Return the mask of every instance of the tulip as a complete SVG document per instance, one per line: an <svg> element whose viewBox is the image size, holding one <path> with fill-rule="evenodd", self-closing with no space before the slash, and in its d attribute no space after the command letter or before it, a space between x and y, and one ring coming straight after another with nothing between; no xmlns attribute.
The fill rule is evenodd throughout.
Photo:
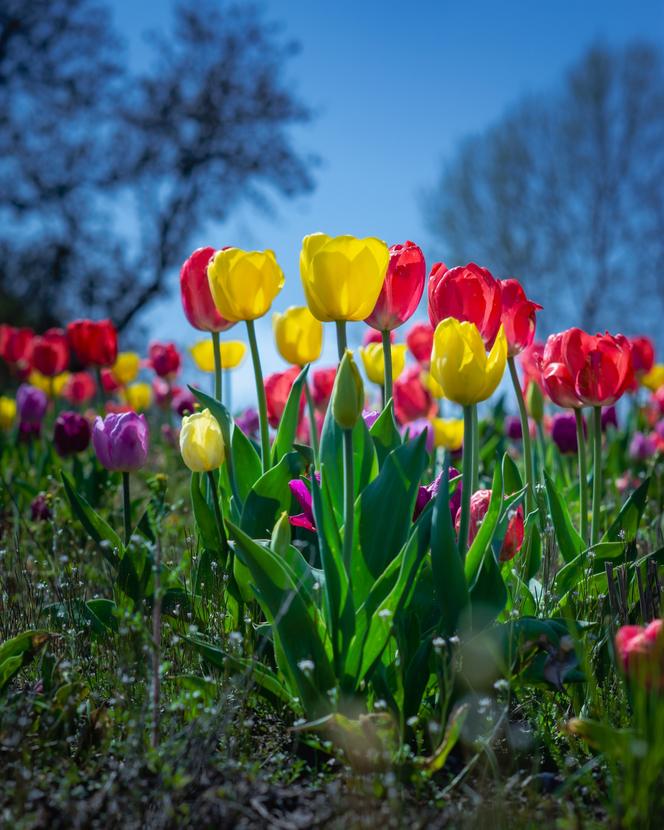
<svg viewBox="0 0 664 830"><path fill-rule="evenodd" d="M657 392L660 388L664 387L664 364L655 364L650 371L641 377L641 381L644 386L654 392Z"/></svg>
<svg viewBox="0 0 664 830"><path fill-rule="evenodd" d="M196 412L196 399L192 392L188 389L181 389L173 397L171 404L172 409L181 417Z"/></svg>
<svg viewBox="0 0 664 830"><path fill-rule="evenodd" d="M422 433L426 433L426 439L425 443L426 449L429 454L433 451L435 437L434 428L431 422L424 418L415 420L403 425L400 430L401 436L410 440L419 437Z"/></svg>
<svg viewBox="0 0 664 830"><path fill-rule="evenodd" d="M373 329L369 328L365 332L362 339L362 345L365 346L371 343L377 343L382 344L382 333ZM394 343L395 337L394 332L389 332L390 343Z"/></svg>
<svg viewBox="0 0 664 830"><path fill-rule="evenodd" d="M520 505L514 512L509 521L499 556L501 562L509 561L517 554L523 544L525 530L524 525L523 510ZM469 544L471 544L477 534L489 507L492 491L484 489L473 493L470 502ZM462 518L461 507L457 513L455 525L457 533L459 532Z"/></svg>
<svg viewBox="0 0 664 830"><path fill-rule="evenodd" d="M233 341L224 341L220 344L222 364L223 369L230 370L238 367L244 358L246 351L246 344L241 341L235 340Z"/></svg>
<svg viewBox="0 0 664 830"><path fill-rule="evenodd" d="M29 359L32 366L44 376L53 377L65 371L69 363L69 347L67 338L63 329L52 328L40 336L35 336L32 340Z"/></svg>
<svg viewBox="0 0 664 830"><path fill-rule="evenodd" d="M425 486L419 486L413 518L413 522L417 519L422 511L431 500L436 498L442 481L443 474L441 471L430 484ZM449 501L450 515L454 523L461 501L461 495L462 485L459 481L456 489ZM459 471L455 468L450 466L448 469L448 480L452 480L460 475Z"/></svg>
<svg viewBox="0 0 664 830"><path fill-rule="evenodd" d="M336 377L331 400L332 414L337 424L344 430L351 431L362 414L364 402L364 389L361 377L350 350L346 350L339 367Z"/></svg>
<svg viewBox="0 0 664 830"><path fill-rule="evenodd" d="M118 350L117 331L110 320L94 321L83 319L70 322L67 327L67 337L71 348L83 366L106 367L112 366L116 361Z"/></svg>
<svg viewBox="0 0 664 830"><path fill-rule="evenodd" d="M221 429L218 422L208 408L190 415L185 415L182 421L179 440L182 457L187 467L194 472L209 472L220 467L224 459L224 444Z"/></svg>
<svg viewBox="0 0 664 830"><path fill-rule="evenodd" d="M632 437L629 448L629 454L631 458L637 461L646 461L652 457L657 451L658 445L656 439L636 430Z"/></svg>
<svg viewBox="0 0 664 830"><path fill-rule="evenodd" d="M0 396L0 430L7 431L11 429L15 421L17 412L17 405L15 399L7 396Z"/></svg>
<svg viewBox="0 0 664 830"><path fill-rule="evenodd" d="M16 405L21 423L25 424L40 425L45 415L48 404L48 400L47 396L43 391L28 384L22 384L18 389L16 395Z"/></svg>
<svg viewBox="0 0 664 830"><path fill-rule="evenodd" d="M292 387L300 372L299 367L293 367L285 371L274 373L267 377L265 381L266 411L269 424L276 429L282 417ZM298 420L302 417L305 399L301 398L299 404L299 413Z"/></svg>
<svg viewBox="0 0 664 830"><path fill-rule="evenodd" d="M432 422L434 433L434 446L443 448L451 452L456 452L462 447L463 439L464 424L463 419L452 419L434 418Z"/></svg>
<svg viewBox="0 0 664 830"><path fill-rule="evenodd" d="M28 328L17 328L4 324L0 326L0 356L8 365L13 366L28 365L29 363L32 341L34 334L32 330Z"/></svg>
<svg viewBox="0 0 664 830"><path fill-rule="evenodd" d="M53 443L58 455L65 457L85 451L90 444L91 432L88 420L78 412L70 411L64 411L59 414L54 424Z"/></svg>
<svg viewBox="0 0 664 830"><path fill-rule="evenodd" d="M641 685L648 689L654 688L660 691L664 688L664 621L657 618L644 627L635 625L622 626L615 634L615 648L621 667L628 679Z"/></svg>
<svg viewBox="0 0 664 830"><path fill-rule="evenodd" d="M370 381L379 385L383 385L385 380L385 354L382 345L374 342L360 348L359 350L366 375ZM390 350L392 361L392 376L397 379L401 374L405 366L406 354L406 344L397 344Z"/></svg>
<svg viewBox="0 0 664 830"><path fill-rule="evenodd" d="M550 429L552 439L557 446L561 454L577 454L579 445L576 424L576 417L571 413L558 413L552 417ZM583 429L585 434L585 421L583 421Z"/></svg>
<svg viewBox="0 0 664 830"><path fill-rule="evenodd" d="M48 377L35 370L31 370L28 376L27 381L30 385L43 391L50 397L54 398L60 396L63 392L71 376L69 372L63 372L56 376L52 377Z"/></svg>
<svg viewBox="0 0 664 830"><path fill-rule="evenodd" d="M371 428L380 416L380 412L377 410L373 410L363 409L362 417L367 429L371 429Z"/></svg>
<svg viewBox="0 0 664 830"><path fill-rule="evenodd" d="M112 393L116 391L120 388L120 384L113 373L112 369L105 368L101 370L100 375L101 389L106 393Z"/></svg>
<svg viewBox="0 0 664 830"><path fill-rule="evenodd" d="M325 411L330 399L337 371L336 367L316 369L312 375L312 394L315 406L319 411Z"/></svg>
<svg viewBox="0 0 664 830"><path fill-rule="evenodd" d="M497 336L501 323L501 311L502 305L500 284L488 270L472 263L464 267L447 268L444 263L436 263L433 267L429 278L428 295L428 307L430 322L435 329L441 321L449 317L455 318L461 322L473 323L477 328L485 344L490 347Z"/></svg>
<svg viewBox="0 0 664 830"><path fill-rule="evenodd" d="M188 322L196 329L213 333L223 332L231 328L234 324L223 317L216 308L212 295L208 278L208 265L216 253L213 247L197 248L183 264L180 273L180 283L182 306Z"/></svg>
<svg viewBox="0 0 664 830"><path fill-rule="evenodd" d="M49 521L52 517L52 512L50 508L47 496L45 493L41 492L33 499L30 506L31 518L34 521Z"/></svg>
<svg viewBox="0 0 664 830"><path fill-rule="evenodd" d="M429 418L434 416L437 411L437 406L429 391L422 382L422 373L419 366L412 366L405 369L394 385L394 401L395 415L399 423L403 424L421 417Z"/></svg>
<svg viewBox="0 0 664 830"><path fill-rule="evenodd" d="M426 267L423 253L416 244L408 241L404 244L394 244L389 249L389 260L386 274L377 300L371 314L367 316L366 323L374 329L381 332L390 331L404 324L415 313L423 292L426 275Z"/></svg>
<svg viewBox="0 0 664 830"><path fill-rule="evenodd" d="M618 430L618 423L617 410L614 404L611 406L602 408L601 417L601 426L602 432L606 432L610 426Z"/></svg>
<svg viewBox="0 0 664 830"><path fill-rule="evenodd" d="M331 237L321 232L304 237L300 257L300 273L307 303L313 315L322 322L339 322L364 320L372 313L382 289L390 257L390 253L385 243L373 237L360 239L352 236ZM344 343L340 343L340 360L343 355Z"/></svg>
<svg viewBox="0 0 664 830"><path fill-rule="evenodd" d="M638 336L630 339L631 351L632 369L636 377L640 378L648 373L652 370L655 363L655 352L654 345L651 339L645 336Z"/></svg>
<svg viewBox="0 0 664 830"><path fill-rule="evenodd" d="M544 343L538 341L534 341L531 345L520 353L519 358L519 362L524 378L522 390L525 397L531 384L535 384L541 389L543 388L542 375L542 361L544 350Z"/></svg>
<svg viewBox="0 0 664 830"><path fill-rule="evenodd" d="M129 385L124 388L122 392L122 399L133 411L140 412L149 408L152 402L152 388L149 383L138 382Z"/></svg>
<svg viewBox="0 0 664 830"><path fill-rule="evenodd" d="M516 279L506 279L499 282L502 308L501 321L504 328L508 344L508 355L512 358L530 347L534 338L536 323L535 314L543 307L527 299L524 289Z"/></svg>
<svg viewBox="0 0 664 830"><path fill-rule="evenodd" d="M273 318L273 328L277 349L286 362L301 367L318 359L322 349L323 327L320 321L313 316L307 307L290 306L284 313L274 313Z"/></svg>
<svg viewBox="0 0 664 830"><path fill-rule="evenodd" d="M253 437L257 435L259 431L259 417L258 412L254 408L250 407L235 419L236 426L242 430L243 433L249 437Z"/></svg>
<svg viewBox="0 0 664 830"><path fill-rule="evenodd" d="M519 416L507 416L505 419L505 433L508 438L514 441L518 441L522 440L523 432L521 420Z"/></svg>
<svg viewBox="0 0 664 830"><path fill-rule="evenodd" d="M416 360L425 367L429 367L433 345L434 329L429 323L423 322L413 324L406 337L406 342L409 349Z"/></svg>
<svg viewBox="0 0 664 830"><path fill-rule="evenodd" d="M431 372L423 369L420 374L420 379L425 388L426 388L434 399L439 400L444 398L444 394L442 389L439 384L432 375Z"/></svg>
<svg viewBox="0 0 664 830"><path fill-rule="evenodd" d="M149 345L149 364L158 376L163 378L172 379L178 373L181 363L181 357L174 343L162 343L156 342Z"/></svg>
<svg viewBox="0 0 664 830"><path fill-rule="evenodd" d="M293 495L299 503L302 512L293 516L289 516L289 522L292 526L301 527L316 533L316 528L314 523L312 495L309 483L302 479L289 480L289 487ZM315 472L316 480L320 485L320 474Z"/></svg>
<svg viewBox="0 0 664 830"><path fill-rule="evenodd" d="M91 400L94 396L97 388L94 380L91 375L86 372L78 372L68 375L61 391L62 396L71 404L82 405Z"/></svg>
<svg viewBox="0 0 664 830"><path fill-rule="evenodd" d="M120 352L110 370L115 380L119 385L124 386L136 380L139 372L141 363L139 355L135 352Z"/></svg>
<svg viewBox="0 0 664 830"><path fill-rule="evenodd" d="M163 409L169 407L173 396L173 394L177 394L177 389L173 389L167 381L160 377L157 376L152 379L151 385L154 399L159 407Z"/></svg>

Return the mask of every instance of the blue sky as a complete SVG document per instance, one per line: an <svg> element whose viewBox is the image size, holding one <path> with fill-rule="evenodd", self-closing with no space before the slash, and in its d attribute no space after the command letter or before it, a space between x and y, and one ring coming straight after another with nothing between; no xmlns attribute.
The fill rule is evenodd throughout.
<svg viewBox="0 0 664 830"><path fill-rule="evenodd" d="M244 205L213 239L200 237L194 243L274 249L286 275L286 286L274 305L278 309L303 302L297 263L302 236L313 231L379 236L389 244L410 238L422 245L429 263L445 257L428 236L421 208L421 193L437 178L441 165L462 136L482 129L524 92L546 92L592 40L600 38L616 44L634 37L646 37L664 45L664 3L651 1L581 0L489 2L364 0L263 0L266 18L282 24L284 35L298 40L302 48L287 70L294 89L317 115L313 122L295 131L296 146L321 158L315 191L309 197L278 203L276 215L267 217ZM170 3L166 0L110 0L121 32L128 38L130 61L138 66L150 56L141 34L146 30L169 27ZM172 275L172 295L145 315L152 335L190 344L193 337L180 310L176 274ZM282 365L272 352L267 319L261 328L268 372ZM325 353L333 354L331 334ZM244 385L237 393L244 398Z"/></svg>

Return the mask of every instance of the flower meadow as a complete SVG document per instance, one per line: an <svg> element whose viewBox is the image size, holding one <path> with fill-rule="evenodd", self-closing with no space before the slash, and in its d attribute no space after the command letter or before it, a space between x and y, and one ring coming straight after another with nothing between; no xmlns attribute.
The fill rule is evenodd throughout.
<svg viewBox="0 0 664 830"><path fill-rule="evenodd" d="M0 325L0 352L7 381L0 400L0 731L5 819L19 826L67 826L65 816L136 826L210 826L215 820L254 826L318 826L324 819L285 808L287 787L298 781L324 792L328 819L345 804L363 826L436 826L580 826L658 827L664 802L664 633L662 629L664 369L649 338L572 328L539 338L539 305L516 279L498 279L484 266L427 266L419 245L314 233L303 240L299 265L305 305L273 311L285 278L273 251L199 248L181 266L182 309L191 330L190 360L211 378L208 389L187 383L183 355L173 343L151 342L146 354L122 350L112 321L77 320L42 333ZM255 404L236 412L228 397L233 371L253 372ZM290 368L264 378L260 353L276 348ZM254 321L272 313L274 342L259 342ZM319 366L324 336L337 343L336 365ZM363 323L362 346L349 350L347 323ZM221 770L214 792L222 813L200 813ZM262 797L270 786L282 788L276 804ZM111 790L121 800L115 815L108 803ZM429 319L415 318L424 297Z"/></svg>

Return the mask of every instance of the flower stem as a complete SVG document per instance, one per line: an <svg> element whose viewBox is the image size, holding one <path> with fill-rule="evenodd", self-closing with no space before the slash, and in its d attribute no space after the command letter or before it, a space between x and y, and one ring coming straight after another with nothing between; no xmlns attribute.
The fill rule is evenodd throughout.
<svg viewBox="0 0 664 830"><path fill-rule="evenodd" d="M253 320L247 320L246 324L251 353L254 372L259 415L261 442L262 468L264 474L270 467L270 449L269 428L267 416L267 406L260 359Z"/></svg>
<svg viewBox="0 0 664 830"><path fill-rule="evenodd" d="M215 398L219 403L223 403L222 374L222 368L219 332L211 332L213 347L215 374Z"/></svg>
<svg viewBox="0 0 664 830"><path fill-rule="evenodd" d="M131 536L131 513L130 490L129 472L124 471L122 472L123 494L123 506L124 528L125 545L128 546Z"/></svg>
<svg viewBox="0 0 664 830"><path fill-rule="evenodd" d="M474 455L473 450L473 411L475 405L464 406L464 434L462 480L461 511L458 545L461 558L464 559L468 545L469 519L470 513L470 501L472 492L473 466Z"/></svg>
<svg viewBox="0 0 664 830"><path fill-rule="evenodd" d="M523 395L514 358L510 356L508 359L508 366L518 405L521 424L522 436L523 456L525 472L525 482L527 487L525 496L526 508L526 515L530 514L534 508L534 492L532 446L530 435L527 409Z"/></svg>
<svg viewBox="0 0 664 830"><path fill-rule="evenodd" d="M480 453L479 424L477 406L476 404L472 406L472 492L476 492L480 488L479 479Z"/></svg>
<svg viewBox="0 0 664 830"><path fill-rule="evenodd" d="M319 442L318 431L316 421L314 403L308 381L305 381L305 394L307 403L310 425L310 438L314 459L314 468L318 469L319 447Z"/></svg>
<svg viewBox="0 0 664 830"><path fill-rule="evenodd" d="M217 486L214 471L208 471L207 476L211 492L213 509L222 550L225 555L227 552L228 546L224 523L221 508L219 502Z"/></svg>
<svg viewBox="0 0 664 830"><path fill-rule="evenodd" d="M342 320L340 321L336 321L336 329L338 353L338 358L340 362L343 357L344 353L347 348L346 320Z"/></svg>
<svg viewBox="0 0 664 830"><path fill-rule="evenodd" d="M582 408L574 408L576 423L579 486L580 516L581 536L586 545L588 542L588 492L586 443L584 431Z"/></svg>
<svg viewBox="0 0 664 830"><path fill-rule="evenodd" d="M343 559L347 574L350 576L351 561L353 548L354 522L354 482L353 453L352 430L343 430L343 442L344 458L343 462L344 482L344 525L343 548Z"/></svg>
<svg viewBox="0 0 664 830"><path fill-rule="evenodd" d="M602 490L602 441L601 418L601 407L595 406L593 410L593 480L592 513L591 544L595 544L599 541L600 527L600 513Z"/></svg>
<svg viewBox="0 0 664 830"><path fill-rule="evenodd" d="M383 406L386 406L393 395L393 376L392 357L390 332L386 330L381 333L382 337L382 341L384 364L384 397Z"/></svg>

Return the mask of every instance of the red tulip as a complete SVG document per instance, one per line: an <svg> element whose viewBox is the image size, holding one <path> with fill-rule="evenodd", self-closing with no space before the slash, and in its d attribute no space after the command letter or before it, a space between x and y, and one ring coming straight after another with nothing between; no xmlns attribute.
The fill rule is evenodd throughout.
<svg viewBox="0 0 664 830"><path fill-rule="evenodd" d="M653 343L651 339L645 336L638 336L630 339L632 363L633 372L637 376L648 372L653 368L655 361L655 351Z"/></svg>
<svg viewBox="0 0 664 830"><path fill-rule="evenodd" d="M500 554L500 562L512 560L523 544L525 531L523 513L523 509L520 504L508 524ZM491 497L491 490L479 490L472 494L470 501L469 534L468 544L470 545L474 539L488 510ZM461 507L459 507L456 517L455 528L458 535L461 519Z"/></svg>
<svg viewBox="0 0 664 830"><path fill-rule="evenodd" d="M264 384L266 396L268 419L270 425L275 429L278 425L286 405L293 384L300 372L300 367L293 367L283 372L277 372L267 377ZM300 403L299 418L302 417L304 406L304 396L301 396Z"/></svg>
<svg viewBox="0 0 664 830"><path fill-rule="evenodd" d="M158 376L164 378L169 378L175 376L180 369L181 361L181 357L174 343L166 343L154 342L149 347L149 364Z"/></svg>
<svg viewBox="0 0 664 830"><path fill-rule="evenodd" d="M116 361L118 350L117 332L112 322L108 319L99 321L81 319L69 323L67 327L67 334L70 346L83 366L106 367L112 366Z"/></svg>
<svg viewBox="0 0 664 830"><path fill-rule="evenodd" d="M406 342L410 351L418 362L427 367L430 365L431 354L433 346L434 330L430 324L425 322L418 322L413 325L406 336Z"/></svg>
<svg viewBox="0 0 664 830"><path fill-rule="evenodd" d="M467 321L475 324L487 346L491 346L499 330L501 322L501 289L499 283L488 270L472 263L465 266L448 269L444 263L436 263L433 267L429 278L428 297L428 308L430 321L434 329L440 321L448 317L453 317L461 321Z"/></svg>
<svg viewBox="0 0 664 830"><path fill-rule="evenodd" d="M373 328L369 328L365 333L362 340L363 346L365 346L371 343L382 343L382 332ZM395 337L393 332L390 332L390 342L394 344Z"/></svg>
<svg viewBox="0 0 664 830"><path fill-rule="evenodd" d="M0 356L8 365L15 365L28 362L31 344L34 335L31 329L27 328L17 328L4 324L0 326Z"/></svg>
<svg viewBox="0 0 664 830"><path fill-rule="evenodd" d="M507 279L500 281L502 308L501 321L504 327L508 345L508 356L516 356L529 347L533 343L536 325L536 312L543 307L527 299L524 289L516 279Z"/></svg>
<svg viewBox="0 0 664 830"><path fill-rule="evenodd" d="M179 391L179 387L171 387L170 382L159 376L155 376L152 381L152 389L155 401L157 405L163 408L168 408L174 395L176 395Z"/></svg>
<svg viewBox="0 0 664 830"><path fill-rule="evenodd" d="M71 403L81 405L92 399L96 391L96 384L91 375L86 372L78 372L70 375L66 382L62 391L62 396Z"/></svg>
<svg viewBox="0 0 664 830"><path fill-rule="evenodd" d="M43 375L50 377L60 374L67 369L69 362L69 348L67 338L64 331L58 328L48 329L43 335L33 337L30 352L30 364Z"/></svg>
<svg viewBox="0 0 664 830"><path fill-rule="evenodd" d="M426 274L426 267L423 253L419 247L410 240L403 244L396 244L390 247L390 257L388 267L382 288L374 309L365 322L377 331L390 331L402 325L414 314L422 296Z"/></svg>
<svg viewBox="0 0 664 830"><path fill-rule="evenodd" d="M523 374L523 391L525 396L530 383L535 383L544 391L542 376L542 361L545 347L543 342L533 341L529 347L523 350L519 356L519 361Z"/></svg>
<svg viewBox="0 0 664 830"><path fill-rule="evenodd" d="M568 332L562 332L550 336L546 342L541 361L541 377L544 390L550 398L556 405L566 408L578 408L584 406L576 391L574 378L564 359L563 352L563 342Z"/></svg>
<svg viewBox="0 0 664 830"><path fill-rule="evenodd" d="M615 648L623 670L630 679L635 680L649 688L664 688L664 622L660 619L656 619L644 627L636 625L622 626L615 634Z"/></svg>
<svg viewBox="0 0 664 830"><path fill-rule="evenodd" d="M108 393L112 393L118 390L121 386L116 379L112 369L105 368L101 370L101 381L104 392Z"/></svg>
<svg viewBox="0 0 664 830"><path fill-rule="evenodd" d="M402 424L408 423L417 419L433 417L437 411L437 406L430 393L422 383L420 365L408 367L394 382L393 393L395 413L397 420Z"/></svg>
<svg viewBox="0 0 664 830"><path fill-rule="evenodd" d="M312 395L316 409L323 411L327 408L332 392L336 375L336 367L318 369L313 372L311 377L312 383Z"/></svg>
<svg viewBox="0 0 664 830"><path fill-rule="evenodd" d="M235 324L225 320L219 313L213 301L209 286L207 274L207 267L210 260L216 252L213 247L205 247L196 249L183 264L180 273L180 284L182 305L187 319L192 326L199 330L213 332L222 332L231 328Z"/></svg>

